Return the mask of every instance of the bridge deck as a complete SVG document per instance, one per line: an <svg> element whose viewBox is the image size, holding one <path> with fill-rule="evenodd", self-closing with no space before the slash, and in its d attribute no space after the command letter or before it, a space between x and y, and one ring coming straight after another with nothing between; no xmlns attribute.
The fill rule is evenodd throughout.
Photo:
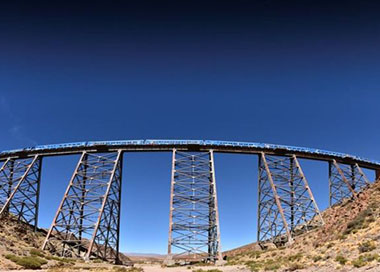
<svg viewBox="0 0 380 272"><path fill-rule="evenodd" d="M342 163L351 164L357 163L364 168L375 169L380 169L380 161L372 160L356 156L343 153L329 151L320 149L273 144L249 142L221 141L207 140L131 140L109 141L99 141L79 142L58 144L44 145L0 152L0 162L9 157L18 158L32 156L36 154L47 156L51 156L71 154L76 154L85 151L103 152L121 149L127 152L170 151L174 148L185 151L203 151L212 149L214 152L256 154L262 152L275 155L290 155L294 154L301 158L328 161L335 160Z"/></svg>

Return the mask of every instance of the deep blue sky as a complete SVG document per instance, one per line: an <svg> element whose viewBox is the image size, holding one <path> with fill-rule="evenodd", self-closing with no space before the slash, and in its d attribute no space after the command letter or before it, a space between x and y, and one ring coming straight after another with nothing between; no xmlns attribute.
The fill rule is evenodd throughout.
<svg viewBox="0 0 380 272"><path fill-rule="evenodd" d="M379 159L380 43L380 6L374 1L215 1L159 1L130 4L126 1L55 1L47 2L33 1L15 2L11 5L0 4L0 111L1 117L0 150L41 144L77 141L157 138L180 139L211 139L253 141L316 147ZM131 154L125 157L122 221L122 251L165 253L167 242L170 166L171 154ZM220 207L222 246L227 249L256 240L257 159L253 156L217 155L216 168ZM78 157L47 158L44 163L40 220L41 226L48 228ZM316 162L302 162L319 204L323 209L327 204L327 169L325 164Z"/></svg>

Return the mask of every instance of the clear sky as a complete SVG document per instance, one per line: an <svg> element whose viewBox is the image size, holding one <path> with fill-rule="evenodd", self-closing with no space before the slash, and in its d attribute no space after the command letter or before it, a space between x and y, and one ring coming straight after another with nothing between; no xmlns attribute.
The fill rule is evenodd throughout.
<svg viewBox="0 0 380 272"><path fill-rule="evenodd" d="M264 142L314 147L354 154L380 160L379 125L380 87L380 6L374 1L269 1L159 1L130 4L126 1L14 1L12 5L0 5L0 150L43 144L93 140L146 139L211 139ZM121 247L122 251L165 253L167 242L171 153L134 153L126 155L124 160ZM220 212L222 248L227 250L256 240L257 180L257 158L253 156L216 154L215 160ZM42 176L40 226L49 226L77 161L77 156L45 159ZM327 207L327 167L324 163L301 161L320 207Z"/></svg>

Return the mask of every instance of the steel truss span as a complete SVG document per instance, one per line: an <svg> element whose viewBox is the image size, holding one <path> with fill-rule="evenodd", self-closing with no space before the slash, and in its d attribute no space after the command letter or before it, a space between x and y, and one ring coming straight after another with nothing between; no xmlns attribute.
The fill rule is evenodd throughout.
<svg viewBox="0 0 380 272"><path fill-rule="evenodd" d="M290 244L300 234L324 224L321 214L301 165L300 158L327 161L329 177L325 184L329 187L329 201L330 206L349 198L356 198L362 189L368 186L370 182L364 173L363 168L374 170L376 174L376 179L380 179L380 161L370 160L351 155L317 149L258 143L202 140L128 140L124 141L84 142L50 145L41 145L29 148L0 152L0 216L12 216L37 228L42 162L43 157L73 154L81 154L80 158L66 189L43 244L42 248L60 256L81 258L85 259L96 258L119 263L119 241L123 154L130 152L167 151L172 152L172 171L170 197L168 251L168 262L183 260L201 260L213 262L222 261L217 193L217 186L215 178L214 153L237 153L257 155L259 159L258 172L258 200L257 241L264 246L269 242L277 245Z"/></svg>

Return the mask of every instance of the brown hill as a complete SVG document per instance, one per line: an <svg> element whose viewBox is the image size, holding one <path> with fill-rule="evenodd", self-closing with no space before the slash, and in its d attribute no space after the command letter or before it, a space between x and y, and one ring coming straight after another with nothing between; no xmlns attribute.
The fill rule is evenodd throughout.
<svg viewBox="0 0 380 272"><path fill-rule="evenodd" d="M258 244L252 244L229 251L225 252L229 264L246 264L253 271L271 270L286 271L299 271L303 270L312 271L352 271L356 270L361 271L364 269L367 271L380 271L380 181L377 181L359 194L357 199L348 199L340 205L333 206L324 211L322 215L326 225L307 233L296 237L294 243L288 247L280 248L271 247L270 249L264 251L259 249Z"/></svg>
<svg viewBox="0 0 380 272"><path fill-rule="evenodd" d="M58 268L61 270L69 269L66 271L71 271L71 268L81 266L87 266L91 267L91 264L96 264L96 266L104 270L96 270L99 271L106 271L113 269L113 265L104 262L95 261L84 263L84 261L66 258L61 258L50 254L49 252L39 250L42 244L46 235L46 231L42 229L36 231L29 225L18 221L11 216L1 218L0 223L0 271L27 268L33 269L44 268ZM121 259L130 264L130 260L125 255L121 255ZM121 266L115 266L119 268Z"/></svg>

